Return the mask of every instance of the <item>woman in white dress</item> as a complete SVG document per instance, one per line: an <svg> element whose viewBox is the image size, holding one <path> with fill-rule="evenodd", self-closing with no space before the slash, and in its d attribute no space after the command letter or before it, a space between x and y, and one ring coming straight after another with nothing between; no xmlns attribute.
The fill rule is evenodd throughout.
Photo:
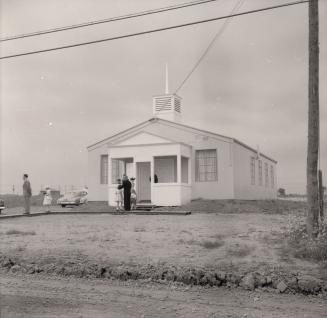
<svg viewBox="0 0 327 318"><path fill-rule="evenodd" d="M45 192L43 203L43 205L46 209L46 212L50 212L50 207L52 203L52 199L50 187L46 187Z"/></svg>
<svg viewBox="0 0 327 318"><path fill-rule="evenodd" d="M121 184L121 179L119 179L117 180L119 185L118 186L116 190L115 196L116 194L116 201L115 199L117 205L116 207L116 211L118 212L123 210L123 189L119 189L119 187Z"/></svg>

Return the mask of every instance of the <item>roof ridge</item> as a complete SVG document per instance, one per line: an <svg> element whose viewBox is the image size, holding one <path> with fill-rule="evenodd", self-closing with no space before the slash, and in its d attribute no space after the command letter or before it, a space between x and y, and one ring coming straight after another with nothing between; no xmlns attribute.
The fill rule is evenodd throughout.
<svg viewBox="0 0 327 318"><path fill-rule="evenodd" d="M164 119L156 117L151 117L151 118L138 124L133 126L113 135L88 146L87 149L89 149L97 145L119 136L120 135L128 132L141 126L146 124L150 124L161 121L161 122L166 123L172 124L177 126L181 126L186 128L195 130L200 131L204 133L213 135L228 139L235 143L236 143L256 153L258 151L251 147L235 138L226 136L213 132L205 130L200 128L194 127L180 123L171 121ZM277 161L271 158L260 152L260 155L276 163L277 163Z"/></svg>

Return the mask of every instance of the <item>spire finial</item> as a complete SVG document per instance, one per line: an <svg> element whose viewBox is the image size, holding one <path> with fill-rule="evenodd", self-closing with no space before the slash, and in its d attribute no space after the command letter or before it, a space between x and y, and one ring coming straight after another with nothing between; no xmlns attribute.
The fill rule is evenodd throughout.
<svg viewBox="0 0 327 318"><path fill-rule="evenodd" d="M168 63L166 63L165 66L165 94L169 94L169 85L168 70Z"/></svg>

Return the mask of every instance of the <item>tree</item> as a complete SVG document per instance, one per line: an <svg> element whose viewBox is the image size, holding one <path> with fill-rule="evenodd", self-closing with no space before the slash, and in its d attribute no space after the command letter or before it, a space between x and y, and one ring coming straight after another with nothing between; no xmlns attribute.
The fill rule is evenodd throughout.
<svg viewBox="0 0 327 318"><path fill-rule="evenodd" d="M307 160L307 194L308 212L306 224L309 236L312 237L316 235L318 228L319 216L318 185L318 163L319 141L319 35L318 0L310 0L309 3L309 81L308 85L309 90L308 121L308 137Z"/></svg>
<svg viewBox="0 0 327 318"><path fill-rule="evenodd" d="M279 188L278 191L278 195L281 196L285 196L286 194L286 190L283 188Z"/></svg>

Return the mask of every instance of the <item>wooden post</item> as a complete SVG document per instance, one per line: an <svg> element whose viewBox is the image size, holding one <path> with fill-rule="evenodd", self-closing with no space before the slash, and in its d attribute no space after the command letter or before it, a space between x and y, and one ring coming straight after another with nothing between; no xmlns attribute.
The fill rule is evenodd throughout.
<svg viewBox="0 0 327 318"><path fill-rule="evenodd" d="M320 221L323 222L324 220L324 189L322 177L322 172L323 171L319 170L319 203Z"/></svg>
<svg viewBox="0 0 327 318"><path fill-rule="evenodd" d="M308 213L306 223L307 230L309 237L313 237L317 234L318 228L319 210L318 187L318 163L319 141L319 38L318 34L319 30L318 5L318 0L309 0L309 81L308 86L309 90L308 121L308 137L307 160L307 193Z"/></svg>

